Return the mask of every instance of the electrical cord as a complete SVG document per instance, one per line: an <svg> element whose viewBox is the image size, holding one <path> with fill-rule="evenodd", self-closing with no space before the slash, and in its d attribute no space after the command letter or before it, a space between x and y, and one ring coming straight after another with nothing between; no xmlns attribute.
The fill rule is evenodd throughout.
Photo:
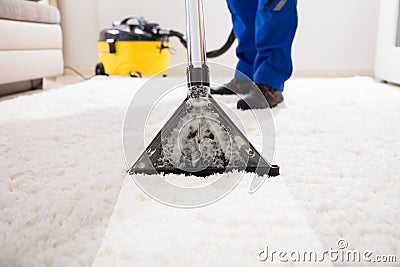
<svg viewBox="0 0 400 267"><path fill-rule="evenodd" d="M66 69L70 70L82 78L82 79L87 80L88 80L94 77L96 75L89 76L91 77L86 77L80 72L74 68L69 66L64 66L64 69Z"/></svg>

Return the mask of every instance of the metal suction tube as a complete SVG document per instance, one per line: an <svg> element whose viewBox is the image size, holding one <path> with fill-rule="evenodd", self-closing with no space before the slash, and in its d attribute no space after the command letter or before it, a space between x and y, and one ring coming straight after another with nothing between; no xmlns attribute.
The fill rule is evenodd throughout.
<svg viewBox="0 0 400 267"><path fill-rule="evenodd" d="M190 94L191 87L196 86L205 86L209 87L209 71L208 67L206 63L206 46L204 26L203 5L203 0L186 0L186 19L187 41L188 47L187 51L188 55L188 65L187 74L189 89L189 96ZM207 95L200 93L200 96L204 97L209 95L209 90L207 90Z"/></svg>

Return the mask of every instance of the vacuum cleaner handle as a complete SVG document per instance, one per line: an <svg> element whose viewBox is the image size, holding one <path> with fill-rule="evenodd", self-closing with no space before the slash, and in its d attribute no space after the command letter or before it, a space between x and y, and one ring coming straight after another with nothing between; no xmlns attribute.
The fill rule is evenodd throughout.
<svg viewBox="0 0 400 267"><path fill-rule="evenodd" d="M137 21L139 26L142 28L144 28L146 24L148 24L146 20L143 17L139 16L130 16L128 17L127 17L120 21L120 25L127 25L128 21L132 20L136 20Z"/></svg>

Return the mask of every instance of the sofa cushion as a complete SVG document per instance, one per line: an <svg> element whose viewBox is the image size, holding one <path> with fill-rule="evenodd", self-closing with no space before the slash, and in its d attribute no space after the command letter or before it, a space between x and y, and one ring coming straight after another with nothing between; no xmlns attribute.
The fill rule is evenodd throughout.
<svg viewBox="0 0 400 267"><path fill-rule="evenodd" d="M33 22L56 24L60 23L60 14L57 8L52 6L47 5L40 3L36 3L32 1L16 0L0 0L0 19L4 19L24 21Z"/></svg>
<svg viewBox="0 0 400 267"><path fill-rule="evenodd" d="M61 49L37 49L35 50L24 50L4 51L0 51L0 60L1 64L8 67L2 68L0 74L0 84L12 83L14 82L39 78L59 75L63 73L63 55Z"/></svg>
<svg viewBox="0 0 400 267"><path fill-rule="evenodd" d="M32 22L8 20L0 19L0 31L1 35L0 42L0 51L5 50L22 50L45 49L62 49L62 35L61 26L57 24L34 23Z"/></svg>

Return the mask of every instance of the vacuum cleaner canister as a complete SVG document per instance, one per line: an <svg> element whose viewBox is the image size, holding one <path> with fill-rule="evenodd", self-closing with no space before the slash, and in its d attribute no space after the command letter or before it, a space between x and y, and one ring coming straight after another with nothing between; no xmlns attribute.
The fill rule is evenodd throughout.
<svg viewBox="0 0 400 267"><path fill-rule="evenodd" d="M149 75L160 74L166 77L170 53L169 44L169 37L170 31L160 29L158 24L147 23L142 17L136 16L130 16L119 22L114 22L112 28L101 31L98 43L98 53L100 62L96 66L96 75L120 74L140 77L143 75ZM136 24L130 24L135 20Z"/></svg>

